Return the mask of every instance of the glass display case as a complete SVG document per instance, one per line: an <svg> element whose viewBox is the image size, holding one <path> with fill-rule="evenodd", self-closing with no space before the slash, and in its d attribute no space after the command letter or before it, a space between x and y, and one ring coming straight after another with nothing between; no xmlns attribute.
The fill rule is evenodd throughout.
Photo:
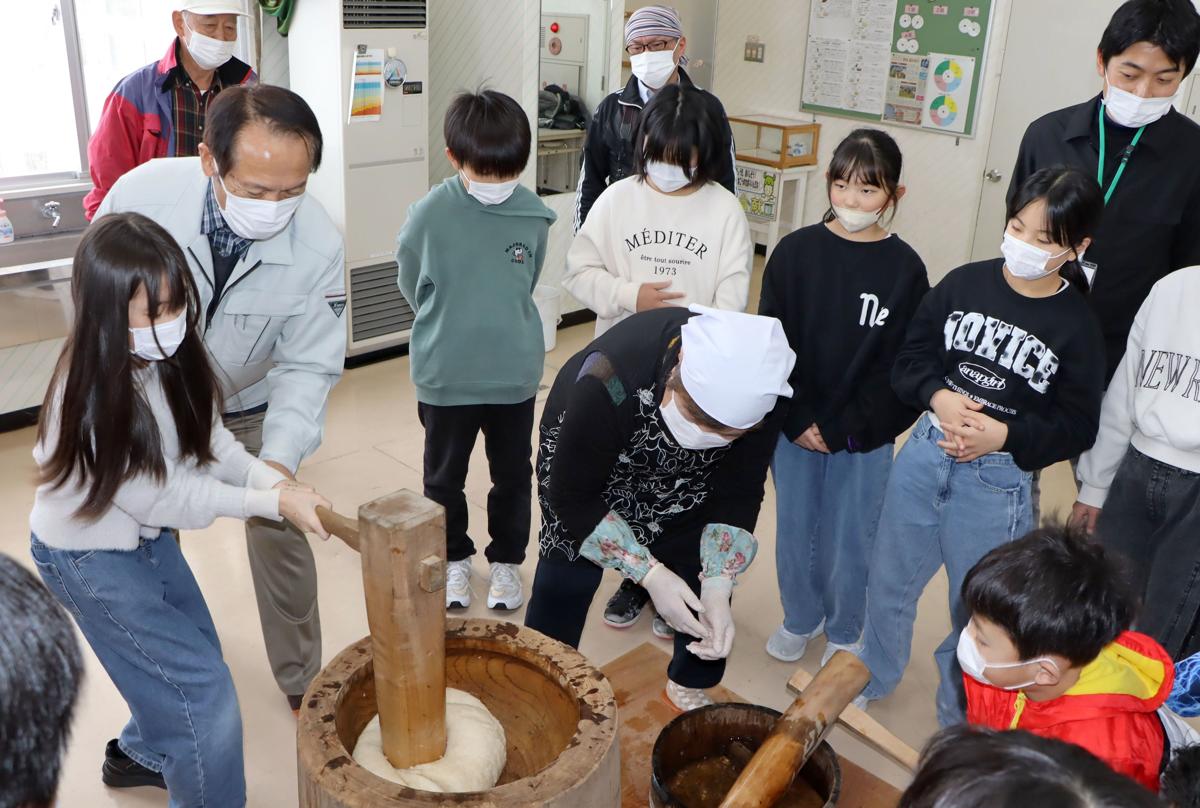
<svg viewBox="0 0 1200 808"><path fill-rule="evenodd" d="M816 164L821 124L766 114L729 115L730 126L733 132L736 156L739 160L782 169Z"/></svg>

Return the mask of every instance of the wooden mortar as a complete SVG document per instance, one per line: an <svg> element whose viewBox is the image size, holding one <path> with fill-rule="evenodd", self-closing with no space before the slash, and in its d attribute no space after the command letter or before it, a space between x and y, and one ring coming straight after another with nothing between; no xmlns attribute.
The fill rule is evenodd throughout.
<svg viewBox="0 0 1200 808"><path fill-rule="evenodd" d="M298 725L299 808L381 808L440 805L573 808L618 805L620 792L616 702L610 682L577 651L533 630L502 621L447 619L444 607L445 526L443 509L411 492L398 492L361 507L358 522L319 508L325 528L361 553L370 635L344 650L314 681L305 696ZM358 765L351 756L363 727L380 714L385 756L400 769L439 758L445 749L444 690L448 685L479 697L506 730L507 761L498 785L486 791L451 794L414 790L380 778Z"/></svg>

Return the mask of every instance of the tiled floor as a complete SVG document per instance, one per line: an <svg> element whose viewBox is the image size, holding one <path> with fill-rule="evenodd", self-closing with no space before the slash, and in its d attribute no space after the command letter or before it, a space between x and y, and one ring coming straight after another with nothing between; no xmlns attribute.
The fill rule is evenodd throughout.
<svg viewBox="0 0 1200 808"><path fill-rule="evenodd" d="M212 610L239 693L244 722L246 771L251 806L291 806L296 804L295 721L270 676L257 619L241 524L223 519L209 529L184 534L184 548ZM401 487L420 491L422 440L406 357L351 370L333 393L323 447L304 467L300 476L331 498L338 509L352 515L359 504ZM735 601L738 635L724 684L750 700L781 709L791 701L784 687L792 666L773 661L762 648L781 618L774 567L774 493L769 486L757 531L763 547L757 562L744 578ZM59 804L65 808L116 806L131 808L166 805L165 793L156 790L106 791L98 780L104 742L114 736L127 718L126 707L90 652L87 678L66 763ZM947 631L945 578L939 574L921 601L910 667L896 694L872 707L872 714L910 744L918 747L935 729L933 699L937 678L930 655ZM358 557L336 540L324 544L314 539L321 576L320 607L323 615L325 658L329 658L367 632ZM0 434L0 549L28 563L27 517L32 500L34 470L30 456L34 430ZM610 576L596 599L580 649L599 666L643 642L654 642L648 619L622 633L605 627L599 619L603 604L618 582ZM838 730L832 740L841 753L899 785L905 782L903 771ZM488 483L481 449L467 482L474 535L486 536L484 507ZM591 324L560 331L557 348L547 355L546 380L551 382L559 365L590 340ZM1047 513L1067 508L1074 494L1066 467L1050 470L1045 483ZM823 646L813 646L802 664L815 671ZM533 552L522 570L526 583L531 582L535 561ZM469 614L482 617L487 612L478 600ZM486 564L477 556L476 573L486 574ZM482 596L486 584L476 577L476 594Z"/></svg>

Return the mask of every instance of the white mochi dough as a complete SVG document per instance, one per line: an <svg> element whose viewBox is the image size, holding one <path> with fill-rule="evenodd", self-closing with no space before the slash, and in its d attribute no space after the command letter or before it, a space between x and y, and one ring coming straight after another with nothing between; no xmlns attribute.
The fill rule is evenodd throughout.
<svg viewBox="0 0 1200 808"><path fill-rule="evenodd" d="M441 759L407 769L395 769L383 754L380 721L378 715L365 727L358 740L353 755L354 760L375 775L411 788L433 792L451 793L487 790L496 785L506 762L506 739L503 727L479 699L463 691L446 688L446 754Z"/></svg>

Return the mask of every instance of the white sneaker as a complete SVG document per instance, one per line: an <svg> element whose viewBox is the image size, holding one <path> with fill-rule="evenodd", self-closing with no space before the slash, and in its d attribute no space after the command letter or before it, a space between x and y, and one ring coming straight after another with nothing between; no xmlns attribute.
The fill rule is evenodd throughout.
<svg viewBox="0 0 1200 808"><path fill-rule="evenodd" d="M821 627L806 635L797 635L780 626L767 641L766 650L769 655L782 662L795 662L799 660L805 655L809 641L822 632Z"/></svg>
<svg viewBox="0 0 1200 808"><path fill-rule="evenodd" d="M470 606L472 593L470 585L472 571L470 559L463 560L448 562L446 569L446 583L445 588L447 609L466 609Z"/></svg>
<svg viewBox="0 0 1200 808"><path fill-rule="evenodd" d="M704 707L714 703L703 689L683 687L668 679L666 690L667 699L680 711L686 712Z"/></svg>
<svg viewBox="0 0 1200 808"><path fill-rule="evenodd" d="M518 565L503 563L492 563L491 567L490 580L487 603L489 609L514 610L520 607L523 602L523 594Z"/></svg>
<svg viewBox="0 0 1200 808"><path fill-rule="evenodd" d="M822 656L821 663L821 667L825 666L836 652L841 651L846 651L856 656L860 656L863 649L862 643L858 643L846 645L828 642Z"/></svg>

